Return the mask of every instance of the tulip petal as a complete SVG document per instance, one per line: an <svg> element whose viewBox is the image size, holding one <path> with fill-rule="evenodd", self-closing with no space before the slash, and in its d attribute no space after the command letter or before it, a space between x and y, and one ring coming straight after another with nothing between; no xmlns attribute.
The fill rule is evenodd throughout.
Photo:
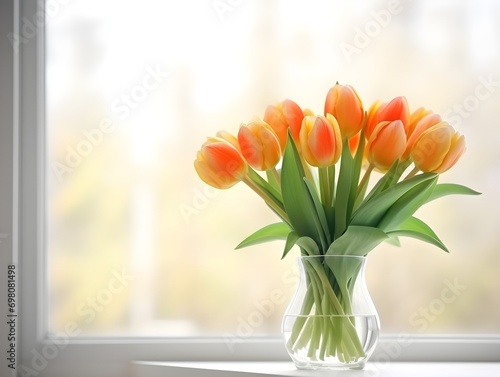
<svg viewBox="0 0 500 377"><path fill-rule="evenodd" d="M390 168L396 160L400 158L404 151L406 146L406 136L403 124L399 119L395 121L386 121L379 123L373 132L367 144L368 158L371 163L381 170L386 170Z"/></svg>
<svg viewBox="0 0 500 377"><path fill-rule="evenodd" d="M379 114L380 110L387 104L380 102L382 101L376 100L370 107L368 111L367 118L367 123L365 127L365 135L367 139L369 139L377 125L380 123L379 118Z"/></svg>
<svg viewBox="0 0 500 377"><path fill-rule="evenodd" d="M379 121L392 121L399 120L403 123L405 130L407 129L410 116L409 108L407 100L404 96L399 96L392 100L380 110L379 116Z"/></svg>
<svg viewBox="0 0 500 377"><path fill-rule="evenodd" d="M283 151L286 145L287 141L288 124L284 115L280 108L273 106L269 105L266 109L263 119L267 124L269 124L277 136L279 141L281 150Z"/></svg>
<svg viewBox="0 0 500 377"><path fill-rule="evenodd" d="M197 152L197 157L194 163L195 169L202 180L206 183L214 187L221 189L227 189L243 179L247 172L247 166L237 149L222 139L218 138L210 138L202 146L201 150Z"/></svg>
<svg viewBox="0 0 500 377"><path fill-rule="evenodd" d="M283 101L282 107L285 119L291 130L293 138L296 142L299 140L299 136L303 118L304 118L304 113L298 104L291 100L287 99Z"/></svg>
<svg viewBox="0 0 500 377"><path fill-rule="evenodd" d="M403 154L402 158L405 159L408 157L415 142L422 133L431 127L441 122L442 120L440 115L431 113L426 115L415 125L413 130L408 130L408 139L405 151Z"/></svg>
<svg viewBox="0 0 500 377"><path fill-rule="evenodd" d="M426 130L416 141L410 154L417 168L424 172L433 172L441 166L450 148L454 130L450 125L445 122L442 122Z"/></svg>
<svg viewBox="0 0 500 377"><path fill-rule="evenodd" d="M341 148L341 140L339 127L333 115L327 114L328 118L321 116L308 116L304 118L300 134L300 140L302 152L305 159L310 165L320 167L327 167L336 163L340 156Z"/></svg>
<svg viewBox="0 0 500 377"><path fill-rule="evenodd" d="M257 170L264 171L274 167L278 163L281 158L281 151L277 137L271 127L266 123L258 119L246 125L242 123L238 135L238 140L241 150L241 152L250 166Z"/></svg>
<svg viewBox="0 0 500 377"><path fill-rule="evenodd" d="M459 158L461 157L465 150L465 139L463 135L456 133L453 138L451 144L450 150L443 161L441 165L434 171L438 173L442 173L450 169L454 165L455 165Z"/></svg>
<svg viewBox="0 0 500 377"><path fill-rule="evenodd" d="M409 137L413 132L418 122L422 119L427 115L431 113L431 111L426 109L422 107L421 107L416 110L410 114L410 117L407 129L407 136Z"/></svg>
<svg viewBox="0 0 500 377"><path fill-rule="evenodd" d="M333 156L332 152L335 148L334 136L332 128L330 125L319 118L316 118L314 126L309 135L308 141L308 145L314 157L318 162L320 166L326 166L330 165L330 161L333 160Z"/></svg>
<svg viewBox="0 0 500 377"><path fill-rule="evenodd" d="M325 103L325 115L330 114L336 118L343 138L352 136L358 133L361 129L364 119L364 111L362 103L358 95L352 86L335 84L335 86L330 89L327 95Z"/></svg>

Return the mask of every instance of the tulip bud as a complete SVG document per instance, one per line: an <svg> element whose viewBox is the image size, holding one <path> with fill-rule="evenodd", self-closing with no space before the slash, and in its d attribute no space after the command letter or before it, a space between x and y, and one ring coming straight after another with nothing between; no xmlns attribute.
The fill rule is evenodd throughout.
<svg viewBox="0 0 500 377"><path fill-rule="evenodd" d="M241 151L237 137L230 133L224 130L221 130L216 133L216 135L217 137L222 139L226 141L232 145L234 147L241 153Z"/></svg>
<svg viewBox="0 0 500 377"><path fill-rule="evenodd" d="M408 123L407 132L407 137L409 137L413 132L418 122L427 115L432 113L431 111L426 109L422 107L421 107L416 110L410 114L410 118Z"/></svg>
<svg viewBox="0 0 500 377"><path fill-rule="evenodd" d="M364 118L364 110L361 100L353 87L346 85L341 85L337 84L330 89L327 95L325 103L324 113L333 115L337 121L343 138L350 137L358 133L362 129Z"/></svg>
<svg viewBox="0 0 500 377"><path fill-rule="evenodd" d="M429 113L421 119L414 125L412 130L407 130L410 132L407 136L407 143L405 151L403 154L402 159L404 160L408 158L415 142L422 133L431 127L441 122L442 120L440 115L431 113Z"/></svg>
<svg viewBox="0 0 500 377"><path fill-rule="evenodd" d="M224 140L219 138L209 138L202 146L196 157L194 164L195 169L201 179L206 183L218 189L226 189L231 187L240 181L246 176L247 170L247 165L243 158L237 149Z"/></svg>
<svg viewBox="0 0 500 377"><path fill-rule="evenodd" d="M406 146L406 136L404 127L401 120L396 120L394 121L383 121L376 126L367 142L366 148L368 161L378 169L383 171L387 170L392 166L394 162L400 158L404 151Z"/></svg>
<svg viewBox="0 0 500 377"><path fill-rule="evenodd" d="M302 109L292 100L287 99L275 106L269 105L266 109L263 120L268 124L269 124L277 136L280 143L280 147L283 153L285 148L288 136L288 128L290 128L295 142L298 143L299 139L300 130L304 116Z"/></svg>
<svg viewBox="0 0 500 377"><path fill-rule="evenodd" d="M349 148L352 156L353 156L356 154L360 140L361 135L362 134L358 133L348 139Z"/></svg>
<svg viewBox="0 0 500 377"><path fill-rule="evenodd" d="M411 151L410 155L413 160L416 167L423 172L429 172L442 173L451 168L459 159L465 150L465 141L464 136L455 131L453 127L446 122L440 122L423 132L415 142Z"/></svg>
<svg viewBox="0 0 500 377"><path fill-rule="evenodd" d="M313 116L315 115L313 111L311 109L307 108L303 109L304 118L306 116ZM299 130L299 135L300 133L300 128Z"/></svg>
<svg viewBox="0 0 500 377"><path fill-rule="evenodd" d="M262 120L257 119L247 124L241 124L238 135L238 140L242 154L250 166L257 170L265 171L276 166L276 164L281 160L281 151L279 141L272 128Z"/></svg>
<svg viewBox="0 0 500 377"><path fill-rule="evenodd" d="M327 167L336 163L340 158L342 147L342 142L340 130L337 121L331 114L327 114L326 117L320 116L309 116L305 117L302 123L302 127L300 133L300 142L302 153L305 159L310 165L318 167Z"/></svg>
<svg viewBox="0 0 500 377"><path fill-rule="evenodd" d="M385 103L383 103L379 100L376 100L370 107L367 113L367 123L365 127L365 135L366 139L369 139L375 128L378 124L377 118L378 116L378 112L380 108L381 107L385 105Z"/></svg>
<svg viewBox="0 0 500 377"><path fill-rule="evenodd" d="M383 104L378 101L373 104L369 111L368 123L365 132L366 137L369 138L377 125L381 122L386 121L391 121L400 120L407 131L410 114L408 104L406 98L402 96L394 98L390 103Z"/></svg>

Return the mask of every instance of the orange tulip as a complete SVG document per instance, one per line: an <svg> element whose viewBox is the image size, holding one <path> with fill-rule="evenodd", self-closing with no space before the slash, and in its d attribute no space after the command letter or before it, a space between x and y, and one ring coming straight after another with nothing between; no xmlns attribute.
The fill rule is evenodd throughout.
<svg viewBox="0 0 500 377"><path fill-rule="evenodd" d="M405 151L403 154L402 159L405 160L408 158L415 142L422 133L431 127L441 122L442 120L440 115L431 113L429 113L422 118L414 125L412 131L408 130L409 132L407 136L407 143Z"/></svg>
<svg viewBox="0 0 500 377"><path fill-rule="evenodd" d="M288 128L290 128L295 142L298 143L299 139L300 130L304 116L302 109L292 100L287 99L275 106L269 105L266 109L263 120L268 124L269 124L277 136L279 141L282 152L284 151L288 136Z"/></svg>
<svg viewBox="0 0 500 377"><path fill-rule="evenodd" d="M418 122L427 115L432 113L431 112L431 111L426 109L422 107L421 107L416 110L410 114L410 116L407 129L407 136L410 136L415 128Z"/></svg>
<svg viewBox="0 0 500 377"><path fill-rule="evenodd" d="M281 152L279 140L271 127L266 123L261 120L257 119L247 124L241 124L238 135L238 140L241 150L241 152L250 166L257 170L265 171L276 166L276 164L281 160Z"/></svg>
<svg viewBox="0 0 500 377"><path fill-rule="evenodd" d="M446 122L440 122L422 133L419 138L415 141L410 155L416 167L423 172L429 172L442 173L451 168L459 159L465 150L465 141L464 136L459 134L453 127Z"/></svg>
<svg viewBox="0 0 500 377"><path fill-rule="evenodd" d="M353 156L356 154L358 147L360 139L361 134L359 133L356 134L350 138L348 142L350 151Z"/></svg>
<svg viewBox="0 0 500 377"><path fill-rule="evenodd" d="M226 189L232 187L246 176L247 170L247 164L237 149L224 140L219 138L209 138L202 146L196 157L194 164L195 169L202 180L206 183L218 189Z"/></svg>
<svg viewBox="0 0 500 377"><path fill-rule="evenodd" d="M393 121L383 121L376 126L367 143L366 148L368 161L378 169L384 171L389 169L396 160L400 158L404 151L406 146L406 136L404 126L401 120L397 120Z"/></svg>
<svg viewBox="0 0 500 377"><path fill-rule="evenodd" d="M324 113L333 115L337 121L343 138L350 137L358 133L362 129L364 118L364 110L361 100L352 86L335 84L328 92L325 103Z"/></svg>
<svg viewBox="0 0 500 377"><path fill-rule="evenodd" d="M230 133L224 130L221 130L216 133L216 135L217 137L223 139L229 143L234 147L241 153L241 151L239 143L237 137Z"/></svg>
<svg viewBox="0 0 500 377"><path fill-rule="evenodd" d="M381 109L378 116L380 121L389 121L400 120L403 124L406 130L410 116L409 107L406 98L402 96L395 98L386 105Z"/></svg>
<svg viewBox="0 0 500 377"><path fill-rule="evenodd" d="M320 116L309 116L305 117L302 123L302 127L300 133L300 142L302 153L305 159L310 165L318 167L327 167L336 163L340 158L342 147L342 141L339 126L336 120L331 114L327 114L326 117Z"/></svg>
<svg viewBox="0 0 500 377"><path fill-rule="evenodd" d="M306 116L313 116L315 115L313 111L311 109L307 108L303 109L304 118ZM299 135L300 133L300 127L299 129ZM298 138L297 140L299 140Z"/></svg>
<svg viewBox="0 0 500 377"><path fill-rule="evenodd" d="M370 107L367 113L367 123L365 127L365 136L368 140L369 139L373 131L378 124L379 122L377 121L378 117L378 113L380 108L386 105L386 104L381 102L380 100L376 100Z"/></svg>
<svg viewBox="0 0 500 377"><path fill-rule="evenodd" d="M400 120L407 131L410 116L409 107L406 98L402 96L394 98L390 103L382 104L378 101L373 104L369 112L369 123L366 128L365 133L366 137L370 138L372 133L377 125L381 122L386 121L391 121Z"/></svg>

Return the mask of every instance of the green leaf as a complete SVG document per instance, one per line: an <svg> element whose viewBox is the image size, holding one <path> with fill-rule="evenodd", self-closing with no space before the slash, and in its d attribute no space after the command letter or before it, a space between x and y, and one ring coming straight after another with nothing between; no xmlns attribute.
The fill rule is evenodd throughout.
<svg viewBox="0 0 500 377"><path fill-rule="evenodd" d="M307 187L314 204L316 211L317 216L321 226L324 236L326 240L328 246L331 242L331 239L327 220L324 208L319 198L316 190L314 185L306 178L303 179Z"/></svg>
<svg viewBox="0 0 500 377"><path fill-rule="evenodd" d="M435 233L427 224L415 217L411 217L399 226L396 230L388 232L386 233L391 237L396 237L403 236L410 237L424 241L436 246L447 252L449 251L443 243Z"/></svg>
<svg viewBox="0 0 500 377"><path fill-rule="evenodd" d="M434 178L420 183L406 192L391 206L377 226L380 229L386 232L394 229L405 221L417 211L426 201L431 194L437 182L438 176L435 176Z"/></svg>
<svg viewBox="0 0 500 377"><path fill-rule="evenodd" d="M361 225L365 226L376 227L392 205L407 192L416 186L421 183L435 178L438 175L434 173L424 173L398 183L390 187L374 196L369 200L365 199L354 214L350 225Z"/></svg>
<svg viewBox="0 0 500 377"><path fill-rule="evenodd" d="M273 189L277 192L279 193L281 189L280 188L279 182L275 175L270 171L272 170L266 170L266 175L268 182ZM280 193L280 198L282 201L281 195Z"/></svg>
<svg viewBox="0 0 500 377"><path fill-rule="evenodd" d="M335 200L335 238L340 237L346 229L349 223L349 206L351 194L351 186L353 185L354 165L354 161L350 152L348 141L347 137L343 143L343 147L337 188ZM354 185L357 187L357 181Z"/></svg>
<svg viewBox="0 0 500 377"><path fill-rule="evenodd" d="M385 242L389 244L397 247L401 247L401 243L399 239L399 237L395 236L391 237L389 237Z"/></svg>
<svg viewBox="0 0 500 377"><path fill-rule="evenodd" d="M285 257L288 253L293 247L296 243L297 241L300 237L295 231L291 231L288 235L286 239L285 247L281 259L284 259Z"/></svg>
<svg viewBox="0 0 500 377"><path fill-rule="evenodd" d="M465 186L457 184L447 183L437 184L434 189L427 201L428 202L439 198L444 196L451 195L479 195L482 194Z"/></svg>
<svg viewBox="0 0 500 377"><path fill-rule="evenodd" d="M332 239L333 239L335 227L335 208L333 207L326 207L324 209L328 224L329 233L330 233Z"/></svg>
<svg viewBox="0 0 500 377"><path fill-rule="evenodd" d="M283 209L282 197L281 193L274 187L264 179L255 171L249 167L248 170L248 175L255 183L257 185L271 197L271 199Z"/></svg>
<svg viewBox="0 0 500 377"><path fill-rule="evenodd" d="M301 236L308 236L320 243L321 227L317 228L317 215L315 211L315 206L304 181L304 172L297 149L289 132L287 144L283 157L283 161L281 175L281 182L283 202L285 210L288 215L291 225L296 232Z"/></svg>
<svg viewBox="0 0 500 377"><path fill-rule="evenodd" d="M353 172L352 181L349 198L348 205L348 212L346 217L348 224L351 217L353 209L355 206L356 201L358 192L358 186L360 178L361 169L363 161L365 146L365 128L363 127L361 131L360 138L358 145L358 148L354 157L353 164ZM366 191L366 186L363 188L361 188L362 194L363 196ZM367 115L365 111L365 123Z"/></svg>
<svg viewBox="0 0 500 377"><path fill-rule="evenodd" d="M386 189L390 184L398 173L398 167L399 161L395 161L391 167L378 181L369 193L362 201L367 202L373 197L377 195Z"/></svg>
<svg viewBox="0 0 500 377"><path fill-rule="evenodd" d="M235 247L238 249L262 243L277 240L283 240L287 239L287 237L291 230L287 224L283 222L278 223L270 224L258 230L246 238Z"/></svg>
<svg viewBox="0 0 500 377"><path fill-rule="evenodd" d="M331 271L331 275L340 289L341 293L339 298L345 309L344 309L346 313L352 313L351 301L352 290L357 279L363 261L359 258L350 258L325 258L325 263Z"/></svg>
<svg viewBox="0 0 500 377"><path fill-rule="evenodd" d="M375 227L359 226L352 225L347 228L346 232L332 243L326 253L326 255L347 255L364 256L379 244L389 237L381 230Z"/></svg>
<svg viewBox="0 0 500 377"><path fill-rule="evenodd" d="M295 243L296 244L304 251L310 256L319 255L321 254L317 244L312 238L305 236L298 238Z"/></svg>

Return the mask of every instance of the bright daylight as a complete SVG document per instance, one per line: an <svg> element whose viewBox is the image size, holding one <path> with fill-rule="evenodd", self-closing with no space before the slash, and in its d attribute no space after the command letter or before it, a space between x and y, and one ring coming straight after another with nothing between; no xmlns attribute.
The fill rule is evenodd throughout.
<svg viewBox="0 0 500 377"><path fill-rule="evenodd" d="M494 376L500 374L500 237L498 233L500 193L497 109L500 102L500 4L492 0L300 1L172 0L33 0L0 4L2 37L1 54L2 185L0 234L1 376L251 376L403 376L412 373L431 376Z"/></svg>

